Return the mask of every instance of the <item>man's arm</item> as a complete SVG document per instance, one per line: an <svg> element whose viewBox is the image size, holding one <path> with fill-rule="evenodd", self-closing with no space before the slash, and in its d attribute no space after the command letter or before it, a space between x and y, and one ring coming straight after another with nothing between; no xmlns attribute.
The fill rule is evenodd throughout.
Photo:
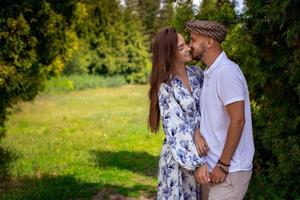
<svg viewBox="0 0 300 200"><path fill-rule="evenodd" d="M229 128L228 129L227 134L227 138L225 144L220 160L222 162L225 164L229 165L233 155L239 143L241 137L245 122L244 103L244 101L238 101L240 102L235 102L226 106L225 107L228 113L230 120Z"/></svg>
<svg viewBox="0 0 300 200"><path fill-rule="evenodd" d="M228 113L230 120L229 128L228 128L226 141L223 150L222 154L219 160L224 164L229 166L233 155L239 143L241 137L245 122L244 105L244 101L239 101L234 103L226 105L225 107ZM212 183L220 183L224 181L227 173L223 168L220 168L217 164L213 169L211 173L211 179Z"/></svg>

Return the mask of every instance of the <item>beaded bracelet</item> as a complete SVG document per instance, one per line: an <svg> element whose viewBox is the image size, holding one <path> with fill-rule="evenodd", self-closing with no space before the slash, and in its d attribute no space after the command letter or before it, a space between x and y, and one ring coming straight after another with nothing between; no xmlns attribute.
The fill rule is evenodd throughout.
<svg viewBox="0 0 300 200"><path fill-rule="evenodd" d="M223 168L218 162L217 165L217 166L226 174L230 173L224 169Z"/></svg>
<svg viewBox="0 0 300 200"><path fill-rule="evenodd" d="M230 167L230 163L229 165L224 163L219 160L218 159L218 163L219 163L227 167Z"/></svg>

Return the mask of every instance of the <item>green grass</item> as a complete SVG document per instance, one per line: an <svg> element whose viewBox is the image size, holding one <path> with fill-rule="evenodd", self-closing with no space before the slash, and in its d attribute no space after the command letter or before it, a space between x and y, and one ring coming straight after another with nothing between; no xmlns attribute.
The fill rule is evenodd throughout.
<svg viewBox="0 0 300 200"><path fill-rule="evenodd" d="M64 93L63 92L80 90L92 88L103 87L116 87L121 86L126 84L126 80L125 80L124 76L120 76L106 77L94 75L82 74L84 75L78 75L74 74L74 75L63 76L59 77L54 77L47 81L45 89L42 94Z"/></svg>
<svg viewBox="0 0 300 200"><path fill-rule="evenodd" d="M148 105L147 94L148 86L142 85L127 85L119 87L90 89L57 94L40 95L33 103L23 103L14 107L7 123L7 135L1 142L2 154L9 158L9 164L3 165L10 178L0 185L0 199L90 199L100 191L107 198L114 193L129 197L138 197L142 195L146 197L154 197L156 190L158 157L161 149L163 133L153 134L148 131L146 123L147 119Z"/></svg>

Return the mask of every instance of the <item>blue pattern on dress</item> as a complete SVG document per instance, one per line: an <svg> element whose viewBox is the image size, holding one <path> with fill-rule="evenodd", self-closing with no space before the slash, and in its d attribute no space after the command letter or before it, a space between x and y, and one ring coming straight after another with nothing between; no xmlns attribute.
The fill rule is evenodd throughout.
<svg viewBox="0 0 300 200"><path fill-rule="evenodd" d="M158 187L157 200L195 200L200 198L200 189L194 177L194 172L195 168L204 164L205 160L199 156L194 143L193 138L195 130L200 127L200 96L203 83L203 71L197 67L186 67L188 77L192 92L189 91L178 77L174 77L169 84L162 83L159 90L159 106L163 127L165 134L165 139L163 144L159 162Z"/></svg>

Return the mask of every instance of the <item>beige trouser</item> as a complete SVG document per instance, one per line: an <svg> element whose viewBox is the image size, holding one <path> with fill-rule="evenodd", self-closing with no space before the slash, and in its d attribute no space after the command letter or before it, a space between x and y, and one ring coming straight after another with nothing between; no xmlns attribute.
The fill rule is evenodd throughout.
<svg viewBox="0 0 300 200"><path fill-rule="evenodd" d="M252 172L252 170L248 171L242 171L230 173L227 175L224 182L219 184L211 185L201 185L201 200L242 200L245 195L251 178Z"/></svg>

